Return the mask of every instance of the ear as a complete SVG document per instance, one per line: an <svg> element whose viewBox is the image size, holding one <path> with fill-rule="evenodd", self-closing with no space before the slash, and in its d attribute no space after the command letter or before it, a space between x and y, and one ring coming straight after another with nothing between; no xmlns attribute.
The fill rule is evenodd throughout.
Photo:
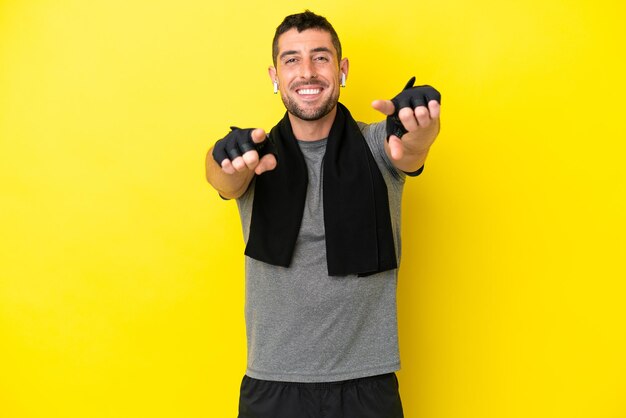
<svg viewBox="0 0 626 418"><path fill-rule="evenodd" d="M348 58L343 58L340 62L339 64L339 68L340 72L344 73L347 80L349 68L349 62Z"/></svg>
<svg viewBox="0 0 626 418"><path fill-rule="evenodd" d="M268 68L268 72L270 79L271 83L274 83L276 80L277 82L277 72L275 68L276 67L271 66Z"/></svg>

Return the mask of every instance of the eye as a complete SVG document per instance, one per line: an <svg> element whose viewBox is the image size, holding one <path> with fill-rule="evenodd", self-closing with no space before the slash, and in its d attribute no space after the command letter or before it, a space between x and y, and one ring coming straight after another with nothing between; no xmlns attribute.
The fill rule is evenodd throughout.
<svg viewBox="0 0 626 418"><path fill-rule="evenodd" d="M319 56L314 58L315 61L323 62L327 62L330 60L325 56Z"/></svg>
<svg viewBox="0 0 626 418"><path fill-rule="evenodd" d="M284 61L284 64L290 64L296 62L296 58L294 57L290 58L289 58Z"/></svg>

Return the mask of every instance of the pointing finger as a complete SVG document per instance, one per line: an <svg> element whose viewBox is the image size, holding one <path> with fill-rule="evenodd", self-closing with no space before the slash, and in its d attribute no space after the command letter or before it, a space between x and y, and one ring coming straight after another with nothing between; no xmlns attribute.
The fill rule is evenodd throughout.
<svg viewBox="0 0 626 418"><path fill-rule="evenodd" d="M391 115L395 112L395 107L393 103L389 100L376 100L372 102L372 107L382 113L386 115Z"/></svg>
<svg viewBox="0 0 626 418"><path fill-rule="evenodd" d="M252 141L257 144L263 142L266 138L267 136L264 130L260 128L256 128L258 129L254 129L251 133Z"/></svg>

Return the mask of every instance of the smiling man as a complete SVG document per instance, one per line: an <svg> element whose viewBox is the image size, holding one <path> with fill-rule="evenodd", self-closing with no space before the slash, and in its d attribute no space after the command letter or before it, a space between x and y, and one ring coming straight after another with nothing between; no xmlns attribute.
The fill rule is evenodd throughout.
<svg viewBox="0 0 626 418"><path fill-rule="evenodd" d="M430 86L413 87L413 78L393 100L376 100L371 105L386 116L386 120L370 125L355 121L346 107L339 103L340 87L345 85L349 69L348 58L342 58L341 44L335 30L325 18L309 11L286 17L276 30L273 45L273 66L268 69L275 93L280 92L287 113L268 135L263 129L234 129L210 149L206 161L207 181L226 199L237 199L246 245L246 323L248 343L248 362L240 393L239 418L397 418L403 415L395 372L399 369L396 305L397 274L400 257L400 208L405 177L421 174L426 156L439 131L440 94Z"/></svg>
<svg viewBox="0 0 626 418"><path fill-rule="evenodd" d="M282 86L281 90L281 97L289 113L304 121L318 121L324 117L332 123L332 118L327 116L335 109L339 96L339 73L348 74L348 60L344 58L339 61L339 54L332 43L332 37L329 32L313 29L299 32L296 28L292 28L282 34L278 40L274 66L269 69L270 78ZM276 68L282 69L279 75Z"/></svg>

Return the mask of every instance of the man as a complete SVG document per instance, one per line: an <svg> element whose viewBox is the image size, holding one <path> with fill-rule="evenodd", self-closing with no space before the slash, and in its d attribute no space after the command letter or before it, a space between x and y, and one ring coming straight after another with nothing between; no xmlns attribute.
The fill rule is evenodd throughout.
<svg viewBox="0 0 626 418"><path fill-rule="evenodd" d="M286 17L276 31L273 46L273 66L269 68L270 80L287 108L286 115L267 136L263 129L234 129L208 152L206 163L207 179L223 198L237 200L246 242L246 321L248 344L248 367L241 386L239 418L395 418L403 416L395 373L399 368L396 308L397 269L400 251L400 211L402 190L406 175L418 175L439 130L440 95L430 86L412 87L413 80L392 100L374 100L373 107L388 116L386 122L369 125L355 122L347 109L338 102L340 86L345 84L349 69L348 58L342 58L341 45L334 29L326 19L309 11Z"/></svg>

